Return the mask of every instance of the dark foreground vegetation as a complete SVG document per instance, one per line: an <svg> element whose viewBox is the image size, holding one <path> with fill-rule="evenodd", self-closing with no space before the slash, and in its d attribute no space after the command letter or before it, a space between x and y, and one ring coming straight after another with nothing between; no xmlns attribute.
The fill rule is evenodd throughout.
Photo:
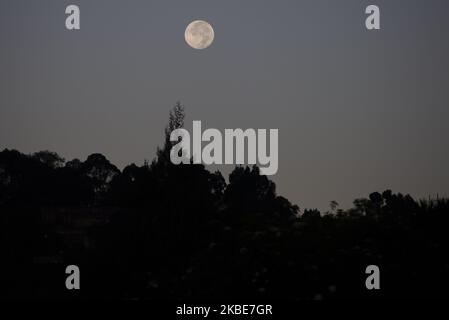
<svg viewBox="0 0 449 320"><path fill-rule="evenodd" d="M155 160L142 166L129 165L121 172L101 154L90 155L85 161L74 160L66 162L55 153L46 151L28 155L12 150L0 151L0 296L7 298L91 298L196 299L255 298L295 299L444 297L449 282L448 227L449 203L447 199L416 201L407 195L395 194L388 190L382 193L374 192L366 199L356 199L351 210L339 210L333 201L330 212L322 213L316 210L301 210L286 199L276 194L275 184L266 177L259 174L258 168L238 167L230 174L228 184L219 172L211 173L200 165L172 165L169 160L170 142L167 138L170 131L182 125L183 110L178 106L171 114L164 146L158 152ZM65 267L71 264L79 265L81 272L81 291L68 291L65 287ZM381 291L368 291L365 286L365 268L373 263L381 269Z"/></svg>

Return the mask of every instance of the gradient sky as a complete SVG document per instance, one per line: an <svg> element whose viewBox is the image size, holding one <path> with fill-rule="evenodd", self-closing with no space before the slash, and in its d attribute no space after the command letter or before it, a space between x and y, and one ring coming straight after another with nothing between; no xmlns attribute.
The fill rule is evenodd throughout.
<svg viewBox="0 0 449 320"><path fill-rule="evenodd" d="M353 199L387 189L420 197L449 195L449 2L445 0L398 0L394 1L324 0L157 0L34 1L0 0L0 149L11 148L27 153L47 149L56 151L67 159L78 158L84 160L90 153L101 152L121 168L130 163L142 164L145 159L153 159L157 146L161 144L169 110L178 99L187 107L188 121L201 120L204 128L279 128L279 172L273 179L277 184L278 192L300 206L327 209L330 200L337 200L343 208L349 207ZM215 43L204 51L193 50L184 42L184 31L189 22L197 19L207 20L215 29ZM382 30L369 32L364 27L365 9L368 4L380 5ZM81 8L81 31L65 30L65 6L76 3ZM226 174L233 168L227 167L223 170Z"/></svg>

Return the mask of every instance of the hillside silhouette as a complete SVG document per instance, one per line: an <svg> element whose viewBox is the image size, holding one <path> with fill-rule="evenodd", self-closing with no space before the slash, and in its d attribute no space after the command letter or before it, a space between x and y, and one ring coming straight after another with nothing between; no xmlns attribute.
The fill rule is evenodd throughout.
<svg viewBox="0 0 449 320"><path fill-rule="evenodd" d="M237 166L226 181L220 172L210 172L202 165L173 165L169 159L171 131L184 125L185 109L178 103L170 113L163 146L158 150L155 159L140 166L132 164L120 170L101 154L92 154L84 161L76 159L67 162L55 152L43 151L28 155L7 148L0 153L0 245L1 253L0 280L2 284L1 296L5 298L56 298L60 299L105 298L138 299L209 299L254 298L299 299L374 298L408 298L443 297L448 284L449 262L447 234L449 206L448 199L415 200L411 196L389 191L371 193L366 199L355 199L353 208L345 210L338 209L338 202L332 201L328 212L300 208L276 193L276 185L256 167ZM71 263L81 268L81 291L65 290L65 267ZM368 291L365 286L365 268L373 263L381 268L381 291Z"/></svg>

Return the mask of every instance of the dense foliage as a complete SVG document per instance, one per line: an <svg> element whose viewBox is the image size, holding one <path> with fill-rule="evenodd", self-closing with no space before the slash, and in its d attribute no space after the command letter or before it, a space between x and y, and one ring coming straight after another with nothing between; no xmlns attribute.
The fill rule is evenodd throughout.
<svg viewBox="0 0 449 320"><path fill-rule="evenodd" d="M67 162L55 153L46 151L26 155L14 150L0 151L0 229L2 258L1 269L2 295L9 297L29 297L86 298L90 297L202 299L249 297L297 299L407 297L441 296L448 284L449 264L446 230L448 223L449 201L445 199L416 201L409 196L390 192L373 193L366 199L356 199L351 210L339 210L336 202L331 202L331 211L301 210L276 193L276 185L265 176L261 176L257 167L235 167L227 184L220 172L211 173L201 165L172 165L169 160L170 141L167 137L154 162L138 166L132 163L121 171L100 154L92 154L85 161L75 160ZM65 266L76 263L81 269L83 290L69 292L64 288ZM365 287L365 267L371 264L379 265L382 274L380 291L368 291ZM184 113L179 103L170 116L166 136L175 128L182 126Z"/></svg>

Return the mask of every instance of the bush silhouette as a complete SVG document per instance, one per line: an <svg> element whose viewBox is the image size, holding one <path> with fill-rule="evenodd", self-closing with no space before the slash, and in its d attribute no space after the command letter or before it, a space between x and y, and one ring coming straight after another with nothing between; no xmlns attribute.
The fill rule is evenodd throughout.
<svg viewBox="0 0 449 320"><path fill-rule="evenodd" d="M61 271L69 264L78 264L83 271L83 291L76 297L87 298L222 299L239 297L254 298L301 299L405 297L442 296L448 283L449 263L446 229L448 221L449 201L445 199L415 201L412 197L389 191L371 193L366 199L355 199L353 209L340 210L336 201L330 202L331 212L321 212L315 209L300 211L299 207L276 193L276 184L267 177L260 175L258 167L238 166L231 172L228 184L220 172L210 172L202 165L173 165L169 159L171 130L182 127L186 111L179 102L170 113L164 143L151 163L146 162L141 166L132 163L121 171L101 154L92 154L84 161L76 159L67 162L55 152L45 151L29 155L6 149L0 152L0 194L2 266L0 271L4 297L71 298L61 284ZM382 291L368 292L364 286L366 265L378 264L382 271Z"/></svg>

